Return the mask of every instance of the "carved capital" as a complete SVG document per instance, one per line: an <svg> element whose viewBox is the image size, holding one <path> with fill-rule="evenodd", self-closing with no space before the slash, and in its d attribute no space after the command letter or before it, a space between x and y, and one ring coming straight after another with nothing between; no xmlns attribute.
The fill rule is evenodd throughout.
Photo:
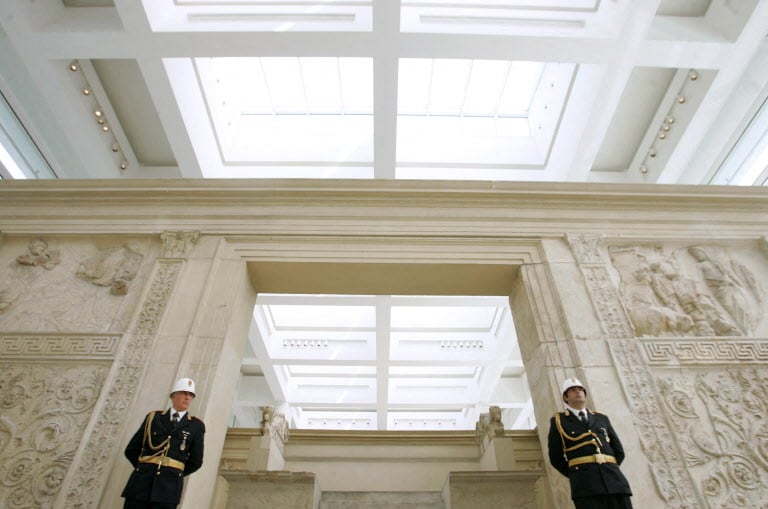
<svg viewBox="0 0 768 509"><path fill-rule="evenodd" d="M192 246L198 241L200 234L199 230L179 230L177 231L165 231L160 235L163 245L161 255L162 258L186 258Z"/></svg>
<svg viewBox="0 0 768 509"><path fill-rule="evenodd" d="M597 263L606 263L601 252L601 245L602 235L594 234L572 234L566 233L565 237L578 264Z"/></svg>

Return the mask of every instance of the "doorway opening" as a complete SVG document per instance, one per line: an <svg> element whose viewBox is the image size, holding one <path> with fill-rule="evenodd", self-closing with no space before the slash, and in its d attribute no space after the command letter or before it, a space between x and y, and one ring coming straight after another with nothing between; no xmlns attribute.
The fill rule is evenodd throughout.
<svg viewBox="0 0 768 509"><path fill-rule="evenodd" d="M536 427L532 401L507 296L516 271L513 266L485 265L324 264L262 263L248 266L258 295L254 309L236 397L232 404L230 427L260 427L263 407L278 407L293 429L392 431L454 431L474 429L480 415L488 412L490 406L499 406L505 429L530 430ZM456 293L472 286L472 293ZM313 292L296 293L300 287ZM387 290L391 293L363 293Z"/></svg>

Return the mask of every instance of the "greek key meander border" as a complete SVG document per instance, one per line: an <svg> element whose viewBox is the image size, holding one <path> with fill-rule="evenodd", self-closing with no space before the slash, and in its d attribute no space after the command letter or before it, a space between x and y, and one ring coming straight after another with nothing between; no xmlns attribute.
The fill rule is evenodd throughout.
<svg viewBox="0 0 768 509"><path fill-rule="evenodd" d="M99 415L93 418L91 422L98 422L99 426L94 427L82 449L82 453L71 467L72 477L67 480L56 507L77 508L96 508L104 486L105 468L115 448L115 442L120 435L123 415L136 390L137 380L141 375L152 348L158 328L171 295L182 264L182 260L166 262L159 259L157 269L150 283L150 290L145 298L136 324L127 336L127 341L112 370L111 380L104 389Z"/></svg>
<svg viewBox="0 0 768 509"><path fill-rule="evenodd" d="M663 340L655 339L643 339L637 340L641 346L648 366L687 365L706 365L736 362L758 364L768 364L768 339L714 339L676 338Z"/></svg>
<svg viewBox="0 0 768 509"><path fill-rule="evenodd" d="M0 357L5 361L15 362L23 360L32 360L39 361L43 355L45 360L110 360L115 357L121 334L65 333L58 334L44 333L5 333L0 336Z"/></svg>

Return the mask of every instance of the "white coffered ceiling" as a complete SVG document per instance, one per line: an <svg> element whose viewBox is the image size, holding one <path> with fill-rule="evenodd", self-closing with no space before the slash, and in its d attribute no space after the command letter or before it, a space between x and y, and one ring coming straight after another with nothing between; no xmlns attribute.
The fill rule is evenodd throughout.
<svg viewBox="0 0 768 509"><path fill-rule="evenodd" d="M6 102L1 105L0 176L76 178L302 178L415 179L766 185L768 113L761 109L768 95L768 0L311 0L3 0L0 4L0 89ZM503 406L506 427L533 427L528 391L506 302L498 297L451 297L259 295L232 422L258 425L260 405L284 402L295 426L373 429L467 429L491 403ZM12 168L8 158L16 156L21 168Z"/></svg>

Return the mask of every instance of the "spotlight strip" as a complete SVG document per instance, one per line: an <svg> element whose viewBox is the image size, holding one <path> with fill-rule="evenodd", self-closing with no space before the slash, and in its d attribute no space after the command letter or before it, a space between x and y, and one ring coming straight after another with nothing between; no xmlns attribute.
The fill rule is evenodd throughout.
<svg viewBox="0 0 768 509"><path fill-rule="evenodd" d="M650 147L646 153L638 169L641 174L647 174L655 159L658 155L660 147L657 147L657 143L662 143L672 134L671 132L677 119L676 115L679 109L684 107L687 101L686 93L693 83L699 80L700 76L699 72L694 69L690 69L687 74L686 78L683 80L676 97L658 130Z"/></svg>
<svg viewBox="0 0 768 509"><path fill-rule="evenodd" d="M106 112L99 102L79 60L72 60L68 66L69 71L77 73L80 78L81 84L80 88L82 95L90 100L95 123L102 132L111 137L110 149L116 155L118 163L118 167L123 171L127 169L129 165L128 157L117 138L113 128L108 121Z"/></svg>

